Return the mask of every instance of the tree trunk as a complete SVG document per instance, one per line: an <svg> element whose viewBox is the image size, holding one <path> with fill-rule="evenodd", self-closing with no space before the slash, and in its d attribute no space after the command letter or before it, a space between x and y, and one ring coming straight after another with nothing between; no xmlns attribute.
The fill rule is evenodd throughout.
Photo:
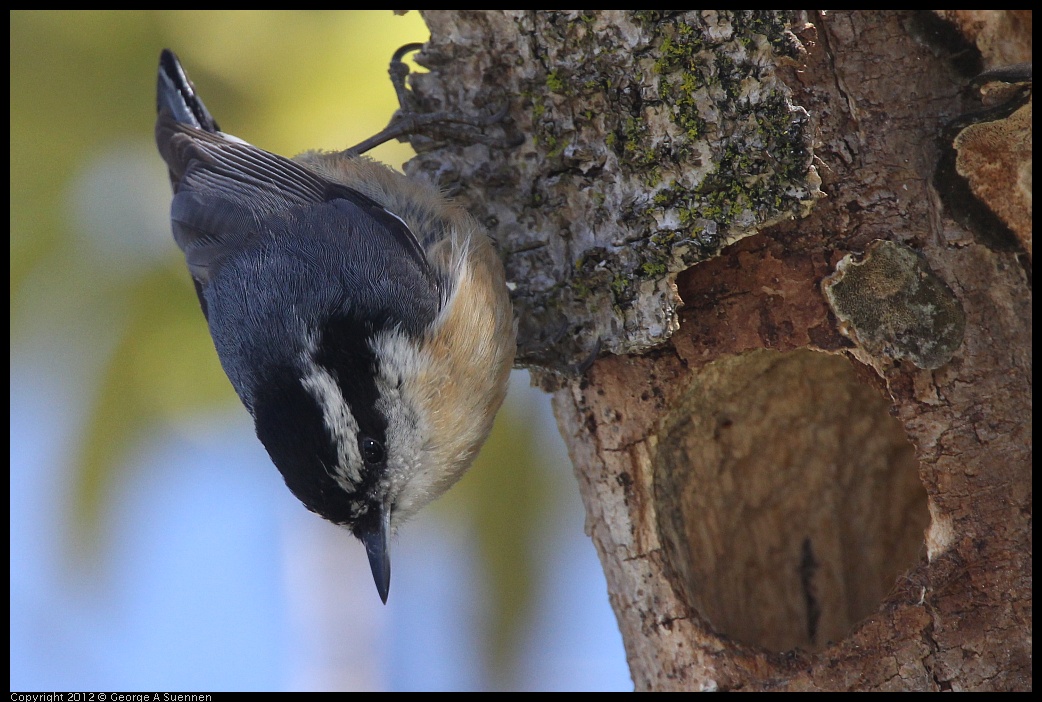
<svg viewBox="0 0 1042 702"><path fill-rule="evenodd" d="M423 110L493 111L509 103L507 132L526 136L519 148L415 139L419 154L408 169L438 181L487 225L504 254L520 323L519 358L549 390L574 463L637 689L1024 690L1031 688L1031 462L1030 87L1009 88L983 119L987 133L969 133L982 100L969 81L992 61L1030 60L1030 15L1007 14L606 11L602 12L437 12L425 14L433 36L419 59L431 72L413 79L416 101ZM990 200L984 192L995 181L1005 184Z"/></svg>

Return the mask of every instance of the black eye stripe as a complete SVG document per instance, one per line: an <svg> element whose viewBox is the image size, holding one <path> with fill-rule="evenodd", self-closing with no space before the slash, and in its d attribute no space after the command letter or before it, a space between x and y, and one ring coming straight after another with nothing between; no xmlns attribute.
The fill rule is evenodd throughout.
<svg viewBox="0 0 1042 702"><path fill-rule="evenodd" d="M362 456L365 462L371 464L378 464L383 462L386 458L385 450L382 444L374 439L369 437L361 437L359 442Z"/></svg>
<svg viewBox="0 0 1042 702"><path fill-rule="evenodd" d="M332 316L321 330L321 337L314 358L315 362L333 376L358 426L358 448L366 463L380 463L368 460L367 455L375 455L374 449L367 449L364 440L371 439L378 447L379 453L385 453L387 422L378 408L379 392L376 381L379 371L379 362L370 348L370 340L382 324L348 316Z"/></svg>
<svg viewBox="0 0 1042 702"><path fill-rule="evenodd" d="M350 524L356 519L359 508L378 476L363 473L363 479L353 494L347 494L332 476L338 461L338 447L333 443L325 421L323 406L299 380L297 369L288 367L274 370L253 401L256 432L290 489L307 508L338 524Z"/></svg>

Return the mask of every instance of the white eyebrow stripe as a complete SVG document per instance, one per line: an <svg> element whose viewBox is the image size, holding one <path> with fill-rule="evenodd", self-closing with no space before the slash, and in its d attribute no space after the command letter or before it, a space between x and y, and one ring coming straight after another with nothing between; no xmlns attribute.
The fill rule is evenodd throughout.
<svg viewBox="0 0 1042 702"><path fill-rule="evenodd" d="M361 467L362 463L357 441L359 427L337 383L331 374L325 369L309 360L306 366L309 372L301 380L302 385L313 397L321 409L325 426L338 447L337 465L332 476L345 492L355 492L362 483Z"/></svg>

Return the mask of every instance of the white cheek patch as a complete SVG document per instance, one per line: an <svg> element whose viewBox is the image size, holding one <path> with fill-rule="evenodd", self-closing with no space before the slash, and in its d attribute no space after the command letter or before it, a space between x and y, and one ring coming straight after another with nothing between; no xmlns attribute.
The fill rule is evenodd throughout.
<svg viewBox="0 0 1042 702"><path fill-rule="evenodd" d="M397 330L377 335L370 344L375 354L381 359L380 372L377 378L379 393L378 408L387 420L388 469L385 483L389 499L393 504L392 527L398 526L444 490L437 487L441 478L426 451L428 431L423 417L418 415L415 405L415 385L423 367L430 364L405 335Z"/></svg>
<svg viewBox="0 0 1042 702"><path fill-rule="evenodd" d="M329 372L309 359L305 366L308 371L301 381L303 386L317 402L322 411L324 423L338 449L338 460L332 477L345 492L354 492L363 480L360 469L362 462L357 443L358 425L350 410L338 384Z"/></svg>

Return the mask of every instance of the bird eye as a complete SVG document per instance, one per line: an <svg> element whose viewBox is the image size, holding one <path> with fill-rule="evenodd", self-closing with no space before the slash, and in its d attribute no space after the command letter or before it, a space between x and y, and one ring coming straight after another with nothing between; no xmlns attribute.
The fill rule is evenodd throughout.
<svg viewBox="0 0 1042 702"><path fill-rule="evenodd" d="M385 458L385 451L383 445L379 442L369 437L365 437L360 441L362 456L366 463L373 464L382 463Z"/></svg>

